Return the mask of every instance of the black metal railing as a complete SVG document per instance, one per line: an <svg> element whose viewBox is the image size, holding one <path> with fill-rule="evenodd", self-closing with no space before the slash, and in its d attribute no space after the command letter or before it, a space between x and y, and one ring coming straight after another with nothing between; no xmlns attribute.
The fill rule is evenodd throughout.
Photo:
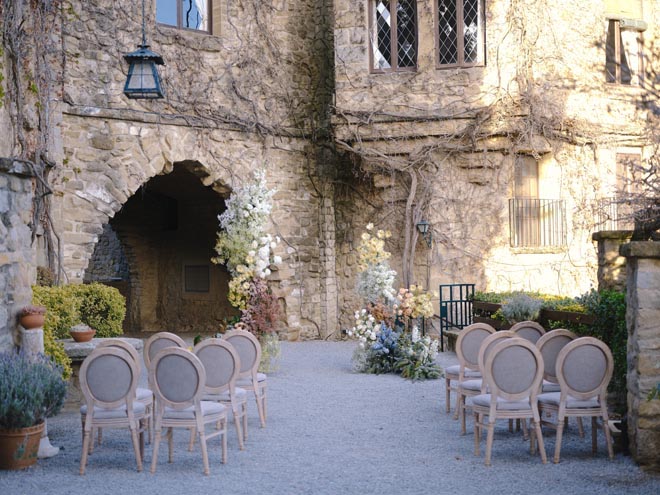
<svg viewBox="0 0 660 495"><path fill-rule="evenodd" d="M595 228L600 231L609 230L629 230L633 228L634 224L632 217L633 210L630 203L613 197L614 198L604 198L597 201L595 210Z"/></svg>
<svg viewBox="0 0 660 495"><path fill-rule="evenodd" d="M451 328L461 329L471 324L473 315L472 302L474 298L475 284L441 284L439 288L440 331L440 335L441 351L444 351L444 338L445 332Z"/></svg>
<svg viewBox="0 0 660 495"><path fill-rule="evenodd" d="M514 198L509 200L510 242L512 247L541 247L562 246L566 245L566 233L565 204L564 200Z"/></svg>

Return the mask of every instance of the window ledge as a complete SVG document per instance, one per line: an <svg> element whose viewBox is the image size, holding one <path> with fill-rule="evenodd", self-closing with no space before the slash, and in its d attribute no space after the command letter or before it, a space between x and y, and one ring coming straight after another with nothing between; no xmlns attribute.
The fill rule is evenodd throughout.
<svg viewBox="0 0 660 495"><path fill-rule="evenodd" d="M510 247L511 253L514 254L560 254L565 252L567 248L566 246L532 246L528 247Z"/></svg>

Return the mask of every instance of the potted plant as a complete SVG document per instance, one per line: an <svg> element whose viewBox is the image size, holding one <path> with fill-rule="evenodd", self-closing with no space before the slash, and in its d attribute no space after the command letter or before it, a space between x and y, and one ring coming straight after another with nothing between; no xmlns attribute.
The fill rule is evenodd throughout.
<svg viewBox="0 0 660 495"><path fill-rule="evenodd" d="M46 417L57 414L63 406L67 385L62 376L62 370L49 358L41 354L34 356L16 352L0 353L0 469L23 469L35 463Z"/></svg>
<svg viewBox="0 0 660 495"><path fill-rule="evenodd" d="M19 314L19 323L27 330L31 329L42 328L45 320L46 308L42 306L29 305L22 308Z"/></svg>
<svg viewBox="0 0 660 495"><path fill-rule="evenodd" d="M69 332L75 342L86 342L90 341L93 337L95 335L96 331L87 325L82 323L72 326Z"/></svg>

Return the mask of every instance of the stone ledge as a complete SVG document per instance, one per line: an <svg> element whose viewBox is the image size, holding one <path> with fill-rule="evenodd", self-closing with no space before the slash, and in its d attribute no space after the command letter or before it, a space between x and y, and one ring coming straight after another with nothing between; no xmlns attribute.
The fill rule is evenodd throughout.
<svg viewBox="0 0 660 495"><path fill-rule="evenodd" d="M660 258L660 242L650 241L634 241L622 245L620 248L620 255L630 258Z"/></svg>
<svg viewBox="0 0 660 495"><path fill-rule="evenodd" d="M608 230L606 231L602 231L596 232L592 234L592 240L597 241L609 239L620 240L630 240L632 236L633 230Z"/></svg>
<svg viewBox="0 0 660 495"><path fill-rule="evenodd" d="M32 168L27 161L14 158L0 157L0 171L8 174L20 176L25 177L34 177L34 173Z"/></svg>
<svg viewBox="0 0 660 495"><path fill-rule="evenodd" d="M62 339L58 341L63 343L66 354L70 358L75 362L77 361L81 362L99 345L97 344L110 339L106 338L95 338L90 341L80 343L76 342L72 339ZM117 338L131 345L139 352L143 349L143 341L140 339L119 337Z"/></svg>

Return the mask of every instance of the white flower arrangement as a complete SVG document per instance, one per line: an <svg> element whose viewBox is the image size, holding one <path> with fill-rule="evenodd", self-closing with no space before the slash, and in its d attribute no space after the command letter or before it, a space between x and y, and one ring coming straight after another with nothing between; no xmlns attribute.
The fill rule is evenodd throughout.
<svg viewBox="0 0 660 495"><path fill-rule="evenodd" d="M366 308L355 312L355 326L348 330L348 336L355 337L359 340L360 347L365 348L368 342L372 342L376 340L381 327L381 323L377 321L373 316L366 311Z"/></svg>

